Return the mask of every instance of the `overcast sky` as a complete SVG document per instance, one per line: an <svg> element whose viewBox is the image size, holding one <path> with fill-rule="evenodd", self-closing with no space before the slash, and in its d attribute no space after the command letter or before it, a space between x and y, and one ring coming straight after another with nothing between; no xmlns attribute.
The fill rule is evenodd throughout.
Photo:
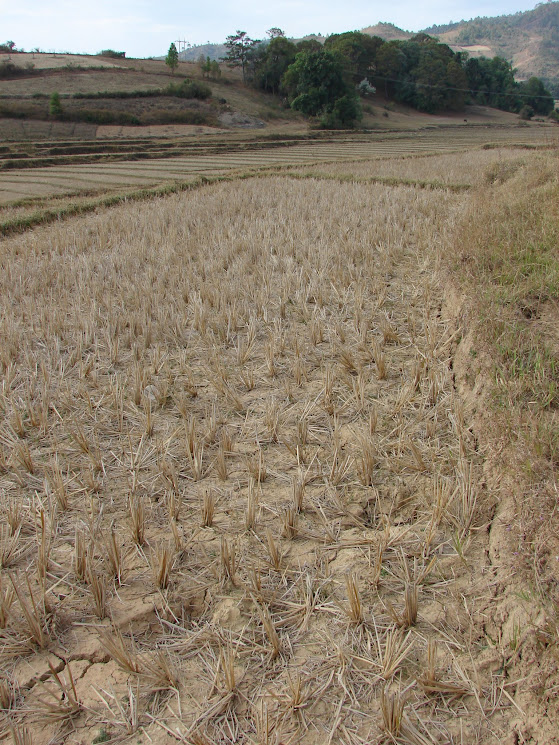
<svg viewBox="0 0 559 745"><path fill-rule="evenodd" d="M90 2L72 0L0 0L0 41L13 40L18 48L94 53L106 48L125 51L128 57L145 57L165 54L170 43L180 38L195 44L224 42L226 36L240 28L254 38L263 38L267 29L278 25L291 38L313 33L327 34L363 28L381 22L390 22L406 30L415 31L437 24L483 16L493 16L534 9L537 0L437 0L400 0L390 3L371 0L279 0L270 3L259 0L208 0L97 0Z"/></svg>

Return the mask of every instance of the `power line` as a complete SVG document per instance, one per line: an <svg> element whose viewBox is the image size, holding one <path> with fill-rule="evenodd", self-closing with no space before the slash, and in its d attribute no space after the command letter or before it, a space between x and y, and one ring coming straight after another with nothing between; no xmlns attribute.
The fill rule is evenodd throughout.
<svg viewBox="0 0 559 745"><path fill-rule="evenodd" d="M417 87L437 89L460 92L468 93L472 94L481 93L488 95L503 96L511 96L523 98L554 99L554 97L551 93L548 95L535 95L511 91L507 92L499 91L490 91L478 89L466 88L460 88L444 85L424 83L413 80L394 79L373 74L371 77L377 80L402 84L411 85Z"/></svg>

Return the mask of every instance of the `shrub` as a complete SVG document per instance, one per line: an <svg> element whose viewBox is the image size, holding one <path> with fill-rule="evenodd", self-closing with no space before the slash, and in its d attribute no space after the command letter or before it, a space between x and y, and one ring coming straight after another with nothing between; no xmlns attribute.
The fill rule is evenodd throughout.
<svg viewBox="0 0 559 745"><path fill-rule="evenodd" d="M3 61L5 62L0 63L0 79L8 79L17 77L25 75L29 75L30 71L16 65L12 62L8 61Z"/></svg>
<svg viewBox="0 0 559 745"><path fill-rule="evenodd" d="M146 90L124 91L107 91L83 93L79 92L72 94L72 98L77 99L129 99L138 98L157 97L163 95L162 91L159 89L144 89Z"/></svg>
<svg viewBox="0 0 559 745"><path fill-rule="evenodd" d="M520 119L526 121L531 120L535 113L534 109L528 105L524 105L520 110L519 115Z"/></svg>
<svg viewBox="0 0 559 745"><path fill-rule="evenodd" d="M54 117L60 117L63 113L59 92L53 92L50 98L49 105L49 114Z"/></svg>
<svg viewBox="0 0 559 745"><path fill-rule="evenodd" d="M73 99L123 99L146 98L168 96L190 99L194 98L204 100L211 97L212 93L210 88L206 84L186 79L179 83L171 83L163 89L151 89L128 91L106 91L90 93L83 93L79 92L72 95Z"/></svg>
<svg viewBox="0 0 559 745"><path fill-rule="evenodd" d="M141 123L138 117L128 112L121 112L104 109L78 109L73 111L66 111L62 117L65 121L80 122L84 122L102 125L106 124L129 125L137 125Z"/></svg>
<svg viewBox="0 0 559 745"><path fill-rule="evenodd" d="M97 56L109 57L110 58L120 59L125 58L126 54L124 51L116 51L111 49L107 49L101 51L97 53Z"/></svg>
<svg viewBox="0 0 559 745"><path fill-rule="evenodd" d="M197 99L204 100L211 97L212 93L210 87L203 83L191 80L187 78L180 83L175 84L171 83L164 89L163 94L188 99L196 98Z"/></svg>
<svg viewBox="0 0 559 745"><path fill-rule="evenodd" d="M325 114L320 118L320 123L323 128L330 129L344 129L353 128L356 121L362 117L362 112L359 99L352 95L345 95L335 101L332 111Z"/></svg>

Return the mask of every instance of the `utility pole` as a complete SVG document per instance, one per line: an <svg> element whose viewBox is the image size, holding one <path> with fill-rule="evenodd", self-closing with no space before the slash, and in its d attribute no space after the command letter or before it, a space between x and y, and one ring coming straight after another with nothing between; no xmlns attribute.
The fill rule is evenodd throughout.
<svg viewBox="0 0 559 745"><path fill-rule="evenodd" d="M192 46L191 45L186 39L180 40L180 39L173 42L177 45L177 49L180 56L180 53L185 51Z"/></svg>

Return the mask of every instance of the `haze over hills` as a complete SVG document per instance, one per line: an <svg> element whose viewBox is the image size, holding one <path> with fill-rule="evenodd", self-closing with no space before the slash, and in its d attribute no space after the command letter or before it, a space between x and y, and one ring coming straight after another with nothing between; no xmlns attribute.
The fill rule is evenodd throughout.
<svg viewBox="0 0 559 745"><path fill-rule="evenodd" d="M517 70L517 79L524 80L534 75L543 79L555 96L559 98L559 2L555 1L538 5L534 10L495 17L481 17L444 25L435 25L422 30L452 47L453 51L466 51L472 56L503 57L512 63ZM362 29L363 33L389 40L412 38L413 33L399 28L390 23L379 23ZM207 44L193 47L181 53L181 59L196 60L201 54L217 60L225 55L226 49L223 44Z"/></svg>

